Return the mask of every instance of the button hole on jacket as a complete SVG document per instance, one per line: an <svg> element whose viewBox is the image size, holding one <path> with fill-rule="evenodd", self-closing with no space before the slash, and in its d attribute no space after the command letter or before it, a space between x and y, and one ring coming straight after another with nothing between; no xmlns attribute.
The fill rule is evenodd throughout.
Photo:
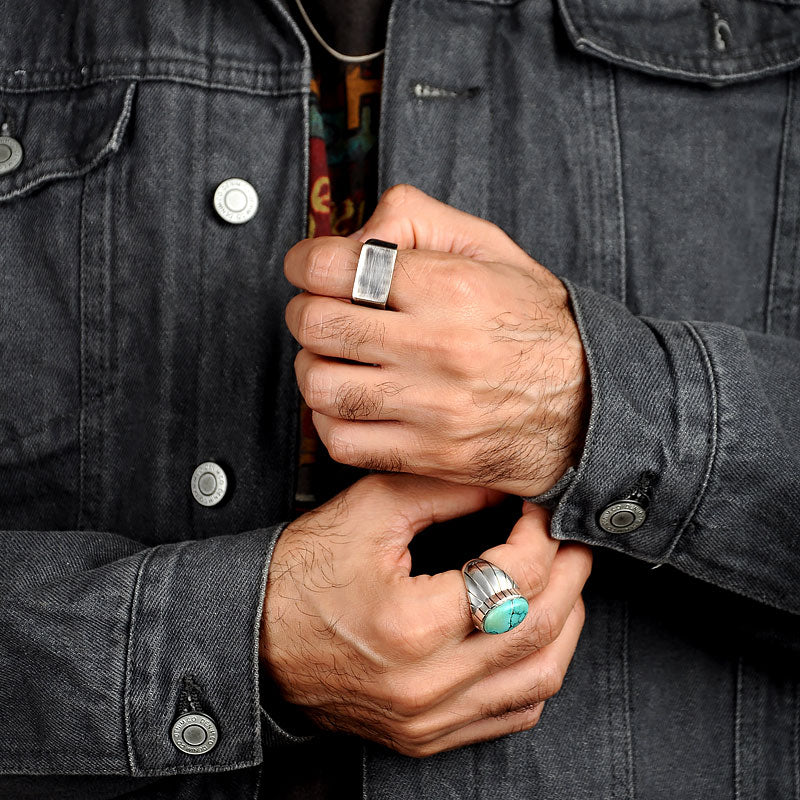
<svg viewBox="0 0 800 800"><path fill-rule="evenodd" d="M187 675L182 677L180 685L178 704L178 714L199 713L203 713L203 708L201 700L201 687L193 675Z"/></svg>
<svg viewBox="0 0 800 800"><path fill-rule="evenodd" d="M411 88L414 96L421 99L458 99L460 98L469 99L477 95L480 91L480 87L471 87L461 90L457 90L434 86L426 83L417 82L412 84Z"/></svg>

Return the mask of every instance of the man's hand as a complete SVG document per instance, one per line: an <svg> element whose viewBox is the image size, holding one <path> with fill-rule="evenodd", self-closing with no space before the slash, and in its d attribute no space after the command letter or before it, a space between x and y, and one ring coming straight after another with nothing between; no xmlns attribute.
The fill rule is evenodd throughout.
<svg viewBox="0 0 800 800"><path fill-rule="evenodd" d="M532 259L495 225L442 204L411 187L401 185L388 190L358 239L379 238L398 243L399 249L389 300L390 312L349 303L361 244L353 238L326 237L298 242L285 256L285 275L304 292L291 300L285 314L291 332L303 347L295 363L301 393L312 410L317 431L334 459L352 465L386 471L404 471L500 489L527 497L548 490L569 466L576 464L582 448L588 390L583 348L562 282Z"/></svg>
<svg viewBox="0 0 800 800"><path fill-rule="evenodd" d="M583 621L582 588L591 570L591 551L578 544L560 545L549 537L546 511L529 504L505 543L481 555L510 573L531 605L529 615L515 630L499 635L482 634L473 628L463 579L459 571L410 577L409 541L431 523L468 514L499 500L499 493L408 475L376 475L365 478L321 508L290 524L277 542L270 571L262 623L261 658L287 700L304 708L309 716L322 727L351 733L383 743L407 755L422 756L529 728L537 723L544 701L557 692L577 644Z"/></svg>

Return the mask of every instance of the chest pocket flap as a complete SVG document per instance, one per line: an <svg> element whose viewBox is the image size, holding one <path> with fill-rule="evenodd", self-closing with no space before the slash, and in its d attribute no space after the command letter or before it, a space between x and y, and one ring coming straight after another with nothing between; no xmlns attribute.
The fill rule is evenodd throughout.
<svg viewBox="0 0 800 800"><path fill-rule="evenodd" d="M615 63L648 73L714 85L722 85L750 80L800 65L800 2L796 0L670 0L558 0L559 9L570 38L577 49Z"/></svg>
<svg viewBox="0 0 800 800"><path fill-rule="evenodd" d="M6 201L28 193L54 180L80 176L90 171L108 156L118 150L131 113L135 85L118 82L99 84L81 89L50 92L0 93L0 123L7 134L19 140L22 148L22 160L16 168L0 176L0 201Z"/></svg>

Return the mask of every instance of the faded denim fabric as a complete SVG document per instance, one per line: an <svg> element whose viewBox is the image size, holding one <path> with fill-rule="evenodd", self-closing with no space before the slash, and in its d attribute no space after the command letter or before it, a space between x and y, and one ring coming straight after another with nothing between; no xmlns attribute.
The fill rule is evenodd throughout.
<svg viewBox="0 0 800 800"><path fill-rule="evenodd" d="M405 181L504 228L524 249L566 281L589 359L593 405L585 453L553 513L553 535L596 545L584 633L564 685L533 731L418 761L370 744L362 746L364 797L499 800L630 798L800 798L800 85L800 6L793 2L704 3L680 0L394 0L389 21L380 140L380 187ZM0 124L23 144L24 160L0 184L0 798L269 798L288 769L300 769L315 743L282 722L284 709L267 698L257 665L258 622L271 551L292 506L297 433L293 343L282 320L292 289L282 277L282 255L305 232L309 52L301 32L277 0L64 0L7 0L0 16ZM219 725L219 745L202 757L178 752L168 737L186 677L200 685L202 705ZM422 536L415 555L421 563L455 566L509 528L500 516L453 537ZM630 534L607 534L596 516L644 473L655 475L647 523ZM223 224L210 204L215 186L228 177L247 178L259 192L260 212L242 227ZM223 464L232 482L225 504L204 509L189 494L191 471L205 459Z"/></svg>

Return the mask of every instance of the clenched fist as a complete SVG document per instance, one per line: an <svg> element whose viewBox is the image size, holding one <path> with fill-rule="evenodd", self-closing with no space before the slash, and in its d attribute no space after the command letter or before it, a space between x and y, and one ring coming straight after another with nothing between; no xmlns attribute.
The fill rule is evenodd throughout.
<svg viewBox="0 0 800 800"><path fill-rule="evenodd" d="M284 696L325 729L350 732L387 745L407 755L422 756L532 727L538 721L543 702L557 692L575 649L583 622L582 588L591 570L591 552L581 544L560 544L549 537L546 511L529 504L505 543L481 554L513 576L530 605L529 615L512 631L494 636L474 630L462 574L458 571L410 577L411 558L407 546L416 533L434 522L466 515L500 499L498 492L409 475L375 475L363 479L319 509L305 515L287 527L275 546L266 592L260 647L261 659Z"/></svg>
<svg viewBox="0 0 800 800"><path fill-rule="evenodd" d="M301 241L287 252L284 269L289 280L304 291L290 301L285 314L288 326L302 347L296 361L297 380L321 438L335 460L371 469L409 472L531 496L547 490L580 456L588 401L587 374L581 341L563 282L527 255L495 225L452 208L409 186L395 186L383 195L377 210L357 238L326 237ZM351 304L350 299L361 243L371 237L398 243L399 249L387 311Z"/></svg>

